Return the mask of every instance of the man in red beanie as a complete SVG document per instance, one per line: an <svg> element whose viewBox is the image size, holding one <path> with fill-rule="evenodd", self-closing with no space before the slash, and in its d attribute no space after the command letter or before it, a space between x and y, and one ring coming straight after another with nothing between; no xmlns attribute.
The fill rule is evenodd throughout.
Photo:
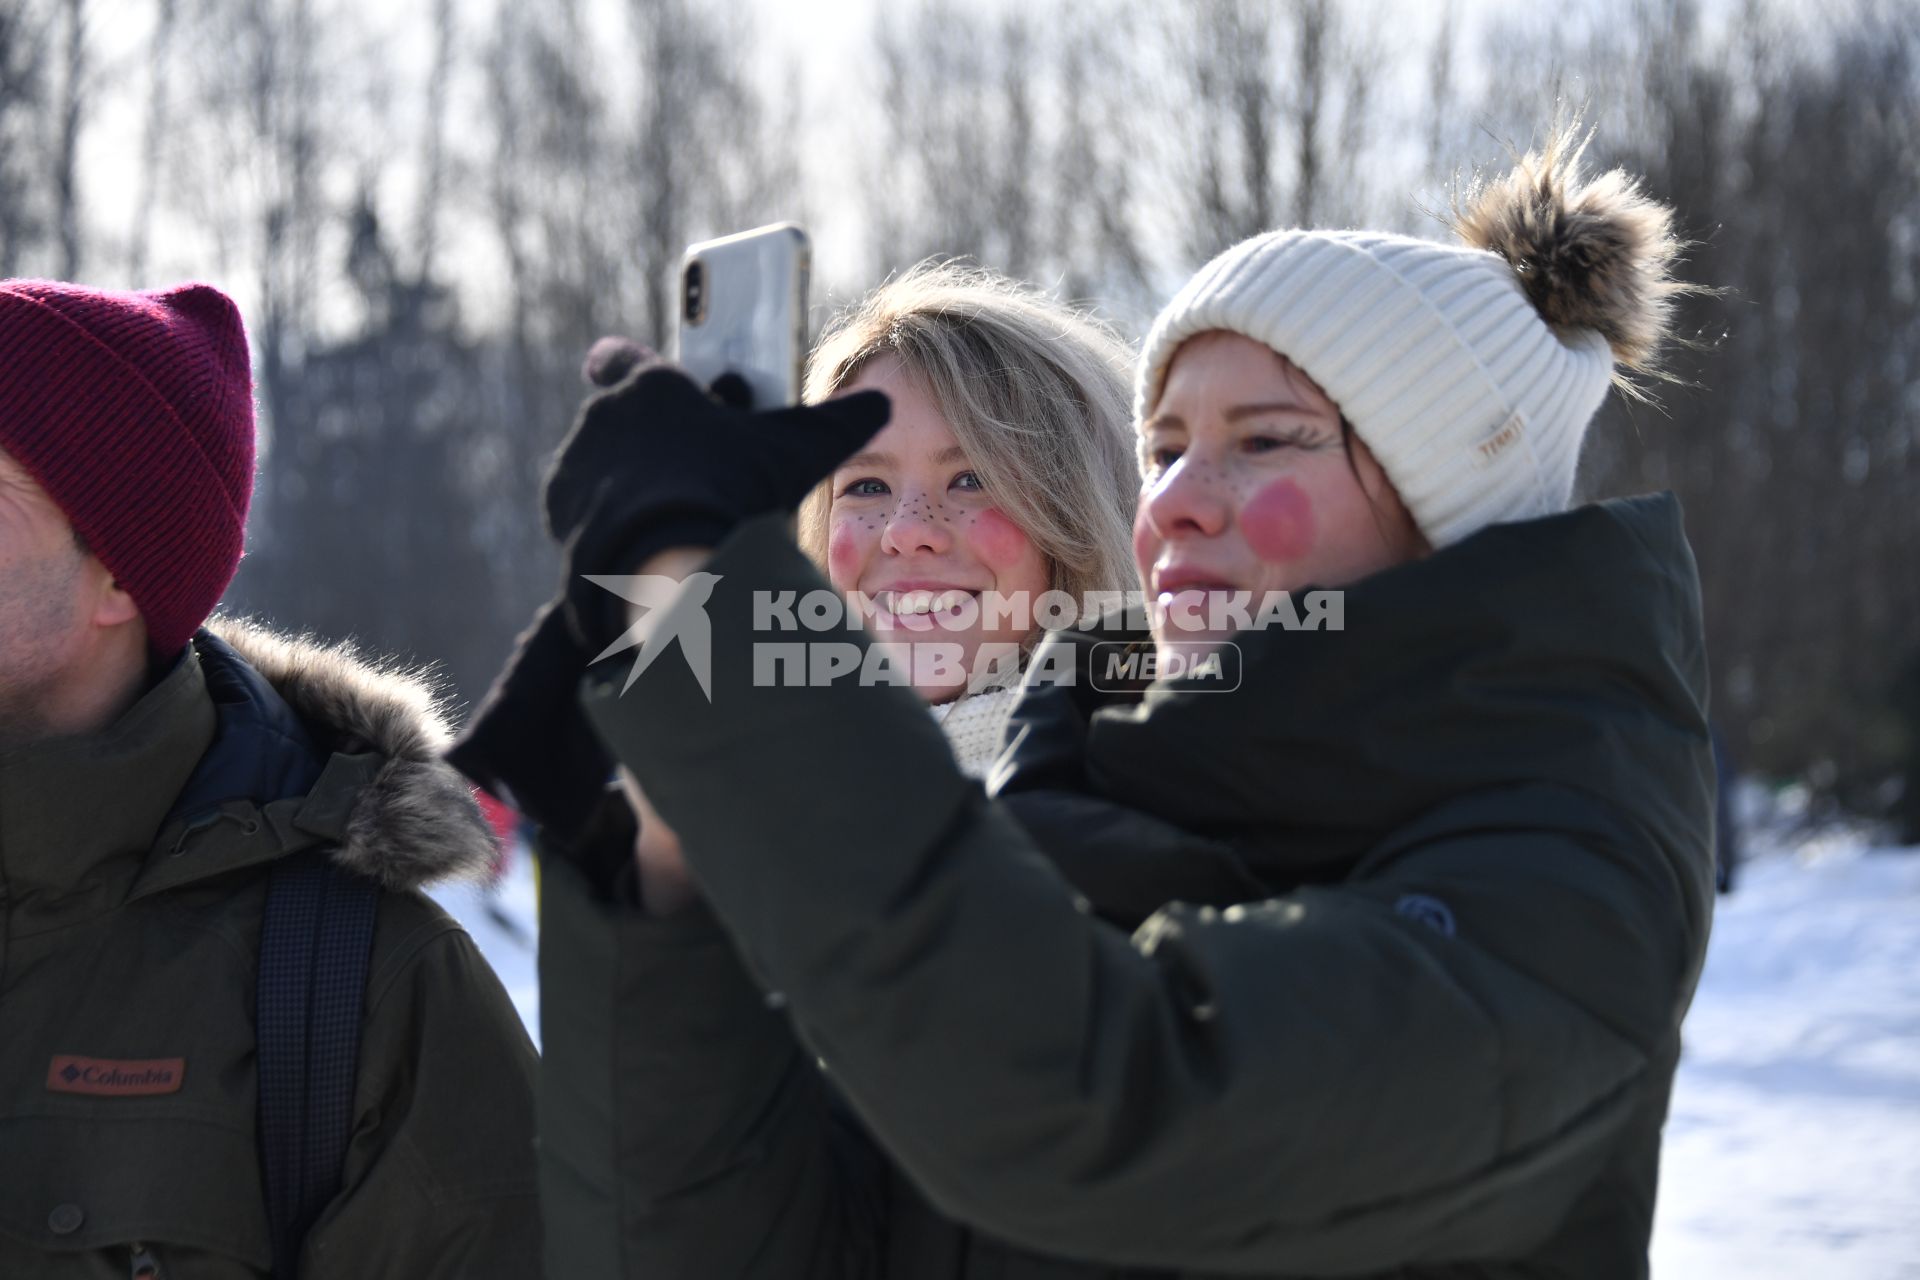
<svg viewBox="0 0 1920 1280"><path fill-rule="evenodd" d="M532 1172L534 1052L508 999L469 937L417 890L432 878L485 874L493 841L463 781L439 759L448 737L427 684L351 653L209 617L240 562L254 466L254 411L246 334L232 301L205 284L122 294L45 281L0 280L0 1028L0 1275L527 1276L538 1269L538 1220Z"/></svg>

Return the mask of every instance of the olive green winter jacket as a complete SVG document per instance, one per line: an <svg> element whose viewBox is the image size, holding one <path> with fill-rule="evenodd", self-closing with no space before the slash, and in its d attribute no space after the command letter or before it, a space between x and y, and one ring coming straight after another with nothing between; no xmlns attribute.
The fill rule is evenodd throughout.
<svg viewBox="0 0 1920 1280"><path fill-rule="evenodd" d="M538 1268L539 1222L532 1161L535 1053L504 991L466 933L415 887L428 880L486 867L492 841L461 778L437 759L447 736L421 686L332 652L231 625L199 635L185 655L106 732L0 755L0 1277L256 1280L272 1260L256 1123L255 987L266 880L277 859L316 850L381 883L363 1009L352 1125L341 1190L307 1235L299 1276L311 1280L525 1277Z"/></svg>
<svg viewBox="0 0 1920 1280"><path fill-rule="evenodd" d="M1178 1275L1626 1278L1645 1274L1662 1122L1684 1015L1704 953L1710 904L1712 783L1697 580L1674 501L1650 496L1495 528L1347 590L1342 630L1243 633L1238 689L1190 676L1125 697L1078 685L1028 688L989 797L955 770L937 726L901 687L770 687L752 628L754 593L822 586L773 521L742 527L711 562L712 700L672 653L659 655L624 696L625 670L596 670L584 690L589 712L681 838L711 906L658 921L596 898L561 865L549 872L544 942L543 1173L551 1275L959 1278ZM1035 665L1076 649L1082 675L1099 668L1098 638L1054 636Z"/></svg>

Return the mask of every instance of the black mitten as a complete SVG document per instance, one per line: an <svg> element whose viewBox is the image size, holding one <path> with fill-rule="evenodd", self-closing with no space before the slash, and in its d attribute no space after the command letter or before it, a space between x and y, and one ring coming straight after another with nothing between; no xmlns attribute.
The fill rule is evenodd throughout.
<svg viewBox="0 0 1920 1280"><path fill-rule="evenodd" d="M817 405L751 413L739 379L723 379L711 397L681 372L658 364L651 352L625 339L601 339L583 369L590 382L611 388L588 397L549 469L544 495L548 529L566 547L567 569L560 594L539 611L448 757L457 768L541 826L546 846L565 851L586 841L614 765L578 704L577 687L589 663L625 628L624 601L584 579L586 574L631 574L658 549L716 546L736 524L767 511L788 510L887 421L889 402L875 391Z"/></svg>
<svg viewBox="0 0 1920 1280"><path fill-rule="evenodd" d="M596 654L625 629L621 601L583 576L633 574L650 555L670 547L714 547L739 523L768 511L792 510L809 491L884 426L891 408L881 392L863 392L814 405L755 412L720 402L677 369L655 365L631 374L617 386L588 399L547 475L546 508L549 531L568 548L567 608L579 639Z"/></svg>
<svg viewBox="0 0 1920 1280"><path fill-rule="evenodd" d="M614 762L578 705L577 691L581 675L594 653L584 652L557 599L543 606L516 640L512 655L446 758L479 786L510 804L540 827L551 843L566 847L578 839L614 772Z"/></svg>

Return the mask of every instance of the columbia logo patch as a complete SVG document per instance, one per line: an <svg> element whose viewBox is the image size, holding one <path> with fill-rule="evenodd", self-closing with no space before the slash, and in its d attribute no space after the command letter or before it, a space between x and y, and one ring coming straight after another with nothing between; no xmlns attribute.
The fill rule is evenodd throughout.
<svg viewBox="0 0 1920 1280"><path fill-rule="evenodd" d="M146 1060L112 1060L57 1054L51 1059L45 1085L48 1091L97 1096L149 1096L175 1093L181 1089L184 1081L185 1058Z"/></svg>
<svg viewBox="0 0 1920 1280"><path fill-rule="evenodd" d="M1517 410L1475 447L1475 465L1483 468L1493 463L1501 454L1520 441L1524 434L1527 420Z"/></svg>

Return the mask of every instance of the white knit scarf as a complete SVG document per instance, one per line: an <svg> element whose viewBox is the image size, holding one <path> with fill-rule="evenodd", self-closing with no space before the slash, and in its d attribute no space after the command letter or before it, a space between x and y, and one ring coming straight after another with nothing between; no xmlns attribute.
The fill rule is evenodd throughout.
<svg viewBox="0 0 1920 1280"><path fill-rule="evenodd" d="M973 778L983 778L997 755L1003 727L1018 697L1018 687L990 686L929 708L946 733L956 759L964 773Z"/></svg>

